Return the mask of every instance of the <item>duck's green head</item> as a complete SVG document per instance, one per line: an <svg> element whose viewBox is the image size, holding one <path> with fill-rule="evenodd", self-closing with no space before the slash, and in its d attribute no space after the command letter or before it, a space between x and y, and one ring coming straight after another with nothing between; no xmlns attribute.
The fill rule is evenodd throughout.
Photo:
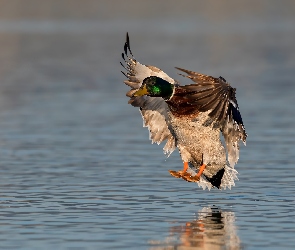
<svg viewBox="0 0 295 250"><path fill-rule="evenodd" d="M174 85L163 79L155 76L151 76L144 79L142 85L139 89L139 90L134 93L133 96L141 96L145 95L153 97L161 97L165 100L169 100L173 94L174 89Z"/></svg>

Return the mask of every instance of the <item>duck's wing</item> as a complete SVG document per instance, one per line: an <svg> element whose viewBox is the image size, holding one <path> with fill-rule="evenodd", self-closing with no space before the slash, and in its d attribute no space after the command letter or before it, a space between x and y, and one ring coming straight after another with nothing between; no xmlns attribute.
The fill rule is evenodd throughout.
<svg viewBox="0 0 295 250"><path fill-rule="evenodd" d="M201 112L205 112L211 110L209 116L221 130L225 140L230 166L233 167L239 158L239 140L243 141L245 145L247 136L236 98L235 89L228 84L225 79L221 77L217 78L187 70L179 68L177 69L186 73L188 75L181 75L191 79L196 84L181 86L181 88L186 90L188 94L187 97L190 104L195 106Z"/></svg>
<svg viewBox="0 0 295 250"><path fill-rule="evenodd" d="M151 142L159 144L167 140L166 144L163 149L165 154L168 154L168 156L174 151L175 147L175 139L171 133L169 128L170 126L168 120L167 109L168 107L165 101L160 97L156 97L142 96L134 97L133 94L141 87L143 80L147 77L152 76L156 76L166 80L174 85L174 80L161 70L156 67L147 65L140 64L134 57L131 51L128 32L126 36L126 41L124 47L124 53L122 53L122 57L125 62L120 64L125 68L125 72L121 71L128 79L123 82L131 88L126 94L130 99L128 103L135 107L139 107L143 119L143 123L144 127L148 127L150 134L150 139L153 141Z"/></svg>

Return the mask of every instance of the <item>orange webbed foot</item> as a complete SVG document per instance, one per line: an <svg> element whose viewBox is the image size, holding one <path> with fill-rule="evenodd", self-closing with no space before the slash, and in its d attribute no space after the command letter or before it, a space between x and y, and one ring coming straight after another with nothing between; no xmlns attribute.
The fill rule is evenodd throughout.
<svg viewBox="0 0 295 250"><path fill-rule="evenodd" d="M189 182L198 182L200 179L200 177L196 176L197 175L193 176L189 175L185 180Z"/></svg>
<svg viewBox="0 0 295 250"><path fill-rule="evenodd" d="M189 173L181 171L177 171L169 170L170 174L174 177L177 178L181 178L189 182L191 182L191 180L190 180L192 177Z"/></svg>
<svg viewBox="0 0 295 250"><path fill-rule="evenodd" d="M170 174L176 178L181 178L186 175L188 175L188 173L186 172L188 168L188 162L184 162L183 170L177 171L169 170Z"/></svg>
<svg viewBox="0 0 295 250"><path fill-rule="evenodd" d="M189 182L193 181L191 180L192 176L187 172L188 166L188 162L184 162L183 170L177 171L169 170L170 174L174 177L177 178L181 178Z"/></svg>
<svg viewBox="0 0 295 250"><path fill-rule="evenodd" d="M198 182L200 180L200 176L201 176L206 166L205 164L202 164L198 172L195 176L191 176L190 174L186 172L188 168L188 162L184 162L184 169L180 171L176 171L170 170L169 171L172 176L176 178L181 178L189 182Z"/></svg>
<svg viewBox="0 0 295 250"><path fill-rule="evenodd" d="M182 171L177 171L169 170L170 173L173 177L177 178L181 178L182 176Z"/></svg>

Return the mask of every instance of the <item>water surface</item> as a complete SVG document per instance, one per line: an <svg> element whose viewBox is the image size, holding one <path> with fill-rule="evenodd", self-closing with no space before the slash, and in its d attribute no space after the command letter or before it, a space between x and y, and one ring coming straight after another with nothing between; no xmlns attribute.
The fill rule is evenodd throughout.
<svg viewBox="0 0 295 250"><path fill-rule="evenodd" d="M155 2L142 6L134 1L128 1L129 6L86 2L82 5L60 5L59 1L48 1L47 5L31 7L13 6L0 16L0 57L1 63L0 80L0 222L0 246L4 249L247 249L293 249L295 242L294 152L295 134L294 126L295 32L294 3L288 0L282 3L264 1L238 5L230 3L219 5L210 1L206 5L188 1L182 4L171 1L170 12L162 4L155 9ZM119 63L126 31L130 32L133 54L143 63L156 65L178 80L183 80L172 67L177 66L217 76L221 75L236 87L239 105L248 134L247 147L241 146L241 156L238 164L239 178L232 190L218 190L204 191L194 184L173 178L168 173L169 169L179 169L182 163L176 151L166 160L161 146L149 144L147 128L143 128L138 110L128 105Z"/></svg>

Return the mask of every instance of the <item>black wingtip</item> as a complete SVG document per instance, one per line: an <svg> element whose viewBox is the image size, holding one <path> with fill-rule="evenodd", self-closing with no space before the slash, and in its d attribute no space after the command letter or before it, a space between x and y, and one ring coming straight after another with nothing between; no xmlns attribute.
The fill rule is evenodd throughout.
<svg viewBox="0 0 295 250"><path fill-rule="evenodd" d="M124 66L122 62L120 62L120 65L127 71L129 70Z"/></svg>
<svg viewBox="0 0 295 250"><path fill-rule="evenodd" d="M226 83L225 77L224 79L222 76L221 76L219 76L219 79Z"/></svg>
<svg viewBox="0 0 295 250"><path fill-rule="evenodd" d="M134 60L134 57L131 51L130 44L129 34L127 31L126 36L126 40L124 45L124 49L126 56L127 54L127 50L128 50L130 54L133 58Z"/></svg>
<svg viewBox="0 0 295 250"><path fill-rule="evenodd" d="M183 69L178 67L176 67L174 68L180 71L183 71ZM180 74L179 72L178 74Z"/></svg>
<svg viewBox="0 0 295 250"><path fill-rule="evenodd" d="M125 72L121 71L123 75L127 78L128 78L128 76Z"/></svg>
<svg viewBox="0 0 295 250"><path fill-rule="evenodd" d="M130 46L130 44L129 35L127 31L126 36L126 43L128 46L129 48Z"/></svg>
<svg viewBox="0 0 295 250"><path fill-rule="evenodd" d="M124 51L126 56L127 54L127 45L128 47L127 42L125 42L124 47Z"/></svg>
<svg viewBox="0 0 295 250"><path fill-rule="evenodd" d="M129 35L127 31L126 36L126 38L124 46L124 51L126 56L127 54L127 50L131 51L130 50L130 46Z"/></svg>

